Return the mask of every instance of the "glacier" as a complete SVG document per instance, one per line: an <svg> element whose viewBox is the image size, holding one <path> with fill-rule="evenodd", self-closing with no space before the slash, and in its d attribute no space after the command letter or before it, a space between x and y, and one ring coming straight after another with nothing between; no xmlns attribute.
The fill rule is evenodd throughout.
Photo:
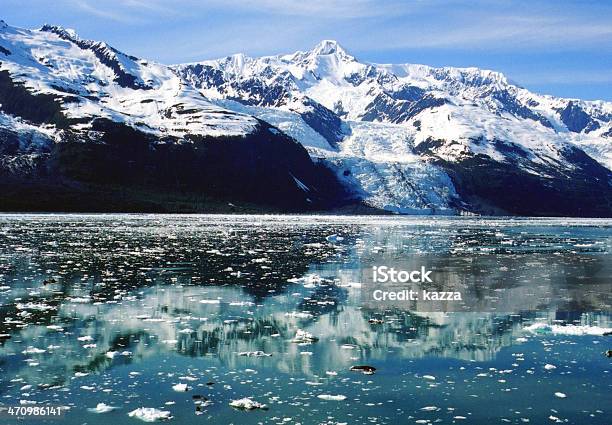
<svg viewBox="0 0 612 425"><path fill-rule="evenodd" d="M254 58L238 54L219 59L173 66L185 82L200 90L206 97L229 109L252 114L282 129L304 145L312 157L325 163L334 170L355 195L372 206L393 212L423 214L450 214L460 212L482 212L483 207L456 188L458 164L477 158L486 158L478 167L494 167L497 163L543 179L558 179L575 173L576 168L591 168L590 158L603 168L598 177L608 181L598 189L609 199L612 158L610 138L612 134L612 102L584 101L534 94L510 81L502 73L474 68L437 68L415 64L380 64L361 62L344 50L335 40L324 40L310 51ZM335 142L307 122L303 111L313 110L313 104L341 119L335 131L342 136ZM573 158L584 151L590 157L577 166ZM491 212L505 212L495 208L483 208ZM578 180L584 176L574 175L571 179Z"/></svg>

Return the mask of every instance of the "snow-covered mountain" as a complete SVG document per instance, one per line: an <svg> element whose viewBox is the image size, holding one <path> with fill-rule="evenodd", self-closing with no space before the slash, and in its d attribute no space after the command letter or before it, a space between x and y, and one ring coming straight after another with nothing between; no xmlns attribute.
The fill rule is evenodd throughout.
<svg viewBox="0 0 612 425"><path fill-rule="evenodd" d="M210 99L227 108L256 116L281 129L302 143L311 155L333 169L357 197L376 207L407 213L457 212L569 215L612 215L612 103L564 99L534 94L512 83L501 73L473 68L435 68L414 64L388 65L360 62L334 41L325 40L310 51L286 55L252 58L239 54L216 60L174 66L183 79Z"/></svg>
<svg viewBox="0 0 612 425"><path fill-rule="evenodd" d="M74 31L48 24L37 30L16 28L0 22L0 209L121 210L208 210L234 202L250 202L283 209L322 208L341 196L334 192L339 186L333 175L313 162L303 147L277 129L250 115L234 112L209 101L196 89L182 81L171 68L124 54L105 43L81 39Z"/></svg>
<svg viewBox="0 0 612 425"><path fill-rule="evenodd" d="M0 210L94 210L223 211L227 206L256 204L255 208L306 210L359 206L404 213L479 213L541 215L612 216L612 103L562 99L537 95L509 82L502 74L475 69L433 68L421 65L381 65L360 62L333 41L323 41L311 51L253 59L239 54L214 61L168 66L127 55L102 42L81 39L74 31L47 24L36 31L12 27L0 21Z"/></svg>

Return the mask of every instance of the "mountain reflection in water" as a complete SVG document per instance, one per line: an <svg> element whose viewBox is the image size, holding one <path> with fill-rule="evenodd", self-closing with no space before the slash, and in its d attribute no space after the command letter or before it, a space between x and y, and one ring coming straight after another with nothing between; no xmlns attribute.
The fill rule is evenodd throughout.
<svg viewBox="0 0 612 425"><path fill-rule="evenodd" d="M417 312L399 308L372 308L361 303L360 270L374 258L396 258L416 254L434 254L449 258L464 255L517 256L524 265L536 253L558 257L609 255L612 241L611 222L603 220L320 217L163 216L153 215L0 215L0 395L4 404L18 404L23 400L72 405L75 412L85 408L73 391L94 375L113 384L106 394L134 400L133 409L142 405L128 382L150 367L166 378L148 377L141 385L164 382L157 396L147 396L158 404L169 397L169 374L199 374L198 379L214 379L229 387L229 376L239 370L257 370L269 380L281 373L292 379L312 380L314 388L330 379L327 370L356 379L361 376L344 372L357 363L374 365L394 385L404 381L394 374L402 361L412 366L411 375L424 375L433 358L468 364L495 362L500 351L536 341L539 336L524 329L538 320L548 324L572 324L594 329L609 328L611 315L591 298L583 304L565 304L561 311L556 301L532 311L486 312ZM564 269L541 288L543 298L561 288L581 288ZM231 397L249 396L228 388L211 412L213 417L234 420L232 411L221 411ZM315 421L355 414L362 407L340 412L323 408L310 413ZM376 416L380 422L394 423L395 408L354 417L356 424ZM317 343L304 345L291 342L299 328L319 338ZM531 280L521 277L520 284L537 294L541 274ZM600 387L588 375L595 399L610 400ZM590 411L592 423L604 423L596 411L580 405L574 411ZM256 351L273 355L254 359L238 353ZM379 388L382 400L402 397ZM578 357L594 353L580 353L581 341L573 341ZM566 412L569 422L578 421L578 412ZM274 405L275 399L263 391L264 402ZM314 394L297 392L294 401ZM291 394L290 385L274 397ZM544 263L535 270L539 273L552 267ZM598 335L593 342L609 350ZM365 379L375 385L378 373ZM142 371L125 377L128 370L136 368ZM119 421L134 421L122 412ZM498 292L514 290L510 286L498 288ZM551 345L555 336L547 335Z"/></svg>

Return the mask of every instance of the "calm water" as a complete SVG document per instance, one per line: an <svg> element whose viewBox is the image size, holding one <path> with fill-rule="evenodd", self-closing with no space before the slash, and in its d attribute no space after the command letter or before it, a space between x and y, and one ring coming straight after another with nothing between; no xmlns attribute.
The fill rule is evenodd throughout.
<svg viewBox="0 0 612 425"><path fill-rule="evenodd" d="M610 424L612 397L611 360L602 354L612 347L612 336L601 335L612 327L609 305L612 282L590 282L592 267L607 275L605 256L612 252L612 224L611 220L358 217L306 217L110 215L2 215L0 225L0 406L47 405L71 407L61 420L37 419L18 422L3 415L0 423L140 424L127 413L143 406L171 412L171 423L295 424L534 423ZM363 307L359 284L361 267L375 258L400 258L418 254L510 259L510 266L484 262L484 275L494 268L510 273L515 283L494 288L466 286L471 295L486 301L518 292L518 301L492 311L446 313ZM229 406L229 401L245 397L268 405L268 410L239 411ZM291 342L300 328L320 339L311 345ZM600 261L581 272L568 266L575 258ZM372 376L348 370L358 363L378 368ZM193 395L206 396L211 402L196 413ZM90 412L100 402L117 408L107 413ZM238 353L259 350L272 356L246 357ZM188 384L188 392L173 391L174 384ZM320 395L346 396L344 400L323 400ZM527 300L536 300L537 308L521 308ZM587 295L576 301L571 296L578 293Z"/></svg>

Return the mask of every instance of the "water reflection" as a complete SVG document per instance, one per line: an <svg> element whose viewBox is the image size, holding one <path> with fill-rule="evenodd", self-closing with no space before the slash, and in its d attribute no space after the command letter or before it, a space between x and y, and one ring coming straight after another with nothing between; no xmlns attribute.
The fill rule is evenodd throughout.
<svg viewBox="0 0 612 425"><path fill-rule="evenodd" d="M524 326L537 320L610 328L610 313L592 308L597 303L576 305L542 304L539 311L518 310L513 306L493 312L430 313L399 308L373 308L362 305L359 269L376 259L426 253L501 255L515 256L516 268L535 252L564 256L609 254L612 237L609 222L544 220L533 221L449 220L356 219L288 218L117 216L0 216L0 379L2 396L18 397L23 382L41 391L71 386L76 377L118 370L127 365L146 364L160 358L215 359L216 367L228 371L254 367L318 380L328 371L344 371L357 362L368 362L379 367L406 359L446 358L480 362L493 361L501 349L518 344L525 336ZM565 268L542 288L527 280L536 293L539 288L547 294L566 285ZM300 328L318 337L317 343L302 345L291 341ZM254 359L238 353L260 351L273 356Z"/></svg>

